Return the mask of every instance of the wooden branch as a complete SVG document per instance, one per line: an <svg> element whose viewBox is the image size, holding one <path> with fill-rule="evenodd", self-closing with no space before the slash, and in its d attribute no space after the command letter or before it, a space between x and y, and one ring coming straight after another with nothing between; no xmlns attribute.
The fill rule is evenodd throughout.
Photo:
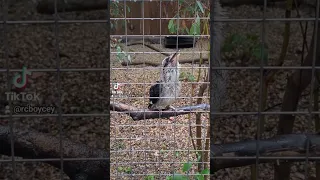
<svg viewBox="0 0 320 180"><path fill-rule="evenodd" d="M75 161L63 161L63 170L65 174L69 176L71 180L104 180L110 178L109 166L110 167L109 153L106 151L94 149L87 146L83 144L73 142L67 139L63 139L62 144L63 158L106 158L109 160L103 160L87 161L83 160ZM57 137L47 135L42 133L31 131L27 129L14 129L14 156L17 156L25 158L38 159L46 158L55 159L59 159L61 155L60 152L60 139ZM10 128L7 126L0 126L0 154L11 156L11 137ZM45 162L55 167L60 168L61 162L59 161L45 161Z"/></svg>
<svg viewBox="0 0 320 180"><path fill-rule="evenodd" d="M316 161L311 157L319 157L320 153L320 135L318 134L311 135L299 134L289 134L285 135L281 135L268 139L260 140L259 150L260 157L294 157L306 157L306 152L307 148L309 148L309 161ZM211 145L210 158L211 175L221 169L235 167L239 167L244 166L251 165L256 163L256 159L237 159L237 157L255 157L257 149L257 140L248 140L250 141L235 142L237 143L219 144ZM280 161L277 159L260 159L258 163L267 163ZM290 159L284 161L305 161L305 159ZM224 157L230 157L230 159L217 159L222 156ZM310 142L309 147L306 147L308 139Z"/></svg>
<svg viewBox="0 0 320 180"><path fill-rule="evenodd" d="M302 69L300 70L296 70L288 79L285 92L283 98L281 111L297 111L298 103L301 97L302 92L308 87L312 79L312 69ZM278 134L287 134L292 133L295 117L296 116L285 114L281 114L279 117L278 130ZM314 31L311 44L310 49L302 65L303 66L312 66L313 62L313 55L316 50L316 59L315 65L318 66L320 65L320 47L317 45L317 50L314 46L314 41L315 33L320 33L320 29L318 29L318 32ZM291 172L290 163L285 162L276 167L275 165L276 172L281 172L281 180L285 180L284 174L288 174ZM317 42L315 43L320 44L320 37L318 36ZM315 73L319 72L317 69Z"/></svg>
<svg viewBox="0 0 320 180"><path fill-rule="evenodd" d="M260 140L259 152L261 156L268 157L281 157L291 156L300 157L306 157L306 151L309 147L309 161L314 161L313 157L319 157L320 153L320 135L318 134L311 135L299 134L290 134L286 135L280 135L270 139ZM15 156L19 156L25 158L29 158L36 159L45 158L60 159L60 142L58 137L50 136L45 134L32 131L25 129L15 129L13 130L14 134L14 148ZM237 159L237 157L254 157L257 149L256 147L257 143L256 139L242 142L223 144L215 144L211 146L210 158L211 168L214 172L225 168L245 166L255 163L256 159ZM95 161L64 161L64 172L73 180L78 180L82 179L91 180L100 180L109 179L109 160L99 160ZM63 139L63 158L105 158L109 159L108 154L106 151L94 149L82 144L72 142L69 140ZM0 126L0 154L11 156L11 137L10 128L7 126ZM60 169L60 161L48 161L44 162ZM259 159L260 163L265 163L278 161L275 159ZM230 159L216 159L222 156L225 157L233 157ZM303 159L291 160L292 161L306 161ZM306 147L307 141L310 142L308 147Z"/></svg>
<svg viewBox="0 0 320 180"><path fill-rule="evenodd" d="M163 55L168 56L172 55L169 53L161 52L161 50L160 49L155 47L150 44L141 42L132 42L126 46L141 45L143 45L149 48L162 54Z"/></svg>
<svg viewBox="0 0 320 180"><path fill-rule="evenodd" d="M110 110L113 111L124 112L130 116L134 121L150 119L163 118L168 118L174 116L182 115L190 113L195 113L195 110L199 109L208 110L210 109L210 105L206 104L201 104L193 106L189 106L181 107L176 108L176 111L170 110L160 111L162 112L156 111L151 111L148 109L139 109L135 107L128 105L120 103L110 103Z"/></svg>
<svg viewBox="0 0 320 180"><path fill-rule="evenodd" d="M282 47L279 58L278 59L276 63L278 66L282 66L285 60L286 55L290 38L290 22L286 22L285 24L283 40ZM277 180L286 177L288 177L284 179L290 178L290 172L283 172L281 168L281 166L279 166L276 164L275 163L274 170L274 179ZM286 18L290 18L293 5L293 0L287 0L287 7L285 15ZM276 71L272 71L267 78L267 82L265 83L269 83L272 79L273 81L275 74L278 72ZM285 174L286 173L288 174Z"/></svg>
<svg viewBox="0 0 320 180"><path fill-rule="evenodd" d="M152 66L156 67L161 65L161 62L144 61L142 60L135 60L130 63L131 62L123 62L120 64L124 66L131 65L142 65L144 64L148 66ZM183 59L179 60L180 65L181 64L192 63L198 63L200 62L200 58L196 58L198 59ZM202 58L203 63L204 62L208 62L208 58Z"/></svg>

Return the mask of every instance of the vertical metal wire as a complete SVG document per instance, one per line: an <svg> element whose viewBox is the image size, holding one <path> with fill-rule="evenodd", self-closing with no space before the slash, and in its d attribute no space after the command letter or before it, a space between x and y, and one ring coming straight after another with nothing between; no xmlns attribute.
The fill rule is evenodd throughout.
<svg viewBox="0 0 320 180"><path fill-rule="evenodd" d="M214 121L213 121L215 114L214 115L215 109L213 105L215 103L214 100L214 95L213 97L214 92L213 91L214 87L212 82L213 82L215 71L218 71L214 69L213 70L214 58L214 53L213 49L214 45L214 14L215 14L214 10L214 5L216 0L212 0L210 4L210 50L209 69L210 67L209 75L210 85L209 83L210 91L210 111L209 116L210 124L210 128L213 129L214 125ZM212 129L210 132L210 146L211 146L215 145L214 144L213 134L214 132ZM210 160L210 173L211 175L214 174L213 167L213 163L212 165ZM210 153L210 159L215 157L211 157L212 155L212 153ZM210 147L210 148L210 152L212 148Z"/></svg>
<svg viewBox="0 0 320 180"><path fill-rule="evenodd" d="M315 68L317 55L318 51L317 44L318 40L319 12L319 0L316 0L316 16L313 40L314 40L313 51L312 67L311 82L310 94L309 105L309 109L308 107L309 114L307 130L307 134L308 134L313 131L311 129L312 125L312 121L313 101L314 88L315 82L314 84L315 78ZM306 153L306 159L304 169L305 167L305 178L308 179L309 175L308 169L309 165L309 155L310 151L309 146L310 148L310 141L308 137L307 139L307 143L306 148L307 146Z"/></svg>
<svg viewBox="0 0 320 180"><path fill-rule="evenodd" d="M160 15L159 20L160 26L159 24L160 31L159 33L160 47L162 47L162 22L161 24L162 20L162 0L160 0ZM160 159L161 158L157 157L158 166L159 170L161 166ZM158 137L160 140L161 136L161 131L159 131L159 133L158 133L159 135ZM161 125L160 121L158 121L158 122L158 126L160 129ZM160 172L162 171L159 171L159 179L161 179L161 174ZM160 57L159 55L160 61L161 63L161 51L160 53Z"/></svg>
<svg viewBox="0 0 320 180"><path fill-rule="evenodd" d="M194 61L195 57L194 59L195 53L195 45L196 37L195 39L196 35L194 33L193 36L193 47L192 51L193 51L192 56L192 58L193 56L191 71L192 76L194 73L194 65L195 63ZM190 97L190 106L194 105L193 104L194 100L191 94ZM189 119L188 121L190 128L191 126L190 130L192 129L191 124L192 126L191 119ZM188 136L192 137L194 136L191 136L192 132L193 131L189 131L190 135ZM194 12L193 17L194 18L196 18L196 14ZM190 149L188 148L188 154L190 154ZM193 84L191 84L192 90L193 92ZM195 139L197 142L198 138L196 134L196 139ZM191 117L192 112L190 112L189 115ZM188 161L190 161L189 156L188 157ZM188 142L188 146L189 148L189 140ZM196 124L196 129L198 128ZM199 83L198 86L201 86ZM196 4L196 0L194 1ZM193 141L193 139L190 140ZM201 156L203 157L202 154ZM201 70L200 68L199 70ZM188 85L190 85L189 83ZM196 165L198 165L197 163ZM188 173L189 175L189 172Z"/></svg>
<svg viewBox="0 0 320 180"><path fill-rule="evenodd" d="M143 75L146 75L145 74L145 65L146 67L144 55L145 53L145 5L145 1L142 1L141 4L142 21L142 25L143 37L142 35L143 51L142 53L144 65L143 68ZM147 168L147 152L148 151L144 150L144 163L146 170ZM143 128L143 133L145 142L146 142L148 138L147 137L144 129ZM145 76L143 77L144 81L143 84L145 90L146 88ZM143 96L143 103L144 105L146 101L146 97L144 96ZM145 113L146 110L144 108L144 120L146 120ZM146 121L144 121L144 126L146 126ZM148 172L144 172L145 176L147 173Z"/></svg>
<svg viewBox="0 0 320 180"><path fill-rule="evenodd" d="M255 162L256 169L255 167L256 173L255 171L256 178L254 179L258 180L259 178L259 158L260 154L259 151L260 143L261 123L263 116L261 113L264 110L262 106L263 102L263 97L264 71L265 61L264 63L264 58L265 38L265 28L266 16L267 4L267 0L264 0L263 10L262 27L261 35L262 41L262 46L260 64L260 81L259 96L258 115L258 120L256 124L257 128L257 134L256 132L257 137L256 149L256 164Z"/></svg>
<svg viewBox="0 0 320 180"><path fill-rule="evenodd" d="M177 20L177 36L176 51L178 51L179 47L179 36L180 20L180 2L181 1L177 0L178 13ZM173 128L174 140L174 155L176 152L176 126L177 128L176 123L176 118L177 120L176 111L175 113L173 125L174 129ZM177 99L177 93L175 93L175 99ZM173 168L175 165L175 163L173 163ZM177 88L175 88L175 91L177 91ZM178 66L174 67L177 68L177 67ZM176 72L177 74L177 71ZM174 179L174 176L173 177Z"/></svg>
<svg viewBox="0 0 320 180"><path fill-rule="evenodd" d="M125 42L127 48L128 42L128 31L127 26L128 28L127 23L127 3L126 1L128 0L124 0L124 14L125 18L124 16L125 20L124 18L125 24ZM130 142L130 154L133 154L132 148L132 144ZM127 63L126 69L127 67L127 72L129 72L129 66ZM129 103L130 101L130 97L127 97L128 101ZM130 179L133 179L133 175L130 175ZM129 54L130 56L132 55L130 54ZM129 86L131 86L130 83ZM132 137L129 138L132 139ZM130 116L130 113L129 114ZM118 171L117 172L118 174Z"/></svg>
<svg viewBox="0 0 320 180"><path fill-rule="evenodd" d="M63 173L64 175L63 168L63 150L62 133L63 131L62 120L61 93L61 75L60 68L61 64L60 59L59 53L60 55L59 46L59 24L58 19L59 17L57 9L57 0L54 0L54 11L55 9L54 18L55 19L54 26L55 44L55 50L57 63L56 66L57 71L57 75L58 99L58 116L57 118L59 122L59 134L60 156L60 178L63 179Z"/></svg>
<svg viewBox="0 0 320 180"><path fill-rule="evenodd" d="M111 82L110 78L113 73L114 73L114 69L111 67L110 68L110 77L106 77L110 79L109 85L112 85L108 88L111 90L111 97L112 103L115 103L115 98L112 91L113 91L114 83L118 83L112 80ZM115 152L115 157L114 155L115 166L118 167L118 159L120 156L120 152ZM118 134L117 131L114 131L114 136L113 140L115 140L116 142ZM111 64L111 63L114 64L111 61L111 52L109 55L110 58L109 63L110 61L109 66L111 66ZM117 170L115 175L117 179L119 177L119 173ZM115 1L111 0L109 1L111 7L111 3L115 3ZM110 164L111 162L111 148L110 150ZM109 9L109 13L111 17L111 9ZM110 140L111 138L111 127L110 129ZM114 23L116 20L111 22L111 20L110 19L110 23ZM113 107L112 111L115 111L115 107ZM110 125L111 123L111 113L110 115ZM115 26L114 26L115 28L116 29L118 28ZM109 46L109 51L111 51L110 48ZM111 172L111 167L110 170ZM116 23L114 24L116 25ZM115 33L116 31L115 29ZM115 125L114 127L116 127Z"/></svg>
<svg viewBox="0 0 320 180"><path fill-rule="evenodd" d="M3 4L4 9L3 12L4 12L3 16L4 24L3 22L3 27L4 41L3 39L4 47L4 58L6 62L7 68L6 67L7 83L7 91L10 92L11 90L11 82L10 75L9 52L8 35L7 28L8 14L8 10L9 6L7 0L4 0L4 6ZM13 127L14 129L14 124L12 114L13 116L12 108L13 110L11 96L8 101L9 101L10 113L9 123L10 129L10 133L11 149L11 153L12 171L13 171L12 178L13 180L17 179L16 174L16 165L15 158L14 145L14 141L15 137L14 136L14 132Z"/></svg>
<svg viewBox="0 0 320 180"><path fill-rule="evenodd" d="M110 73L111 69L110 66L111 62L110 49L110 43L111 35L110 37L111 27L111 23L110 18L111 14L110 9L111 2L109 1L108 1L106 17L107 21L106 25L107 37L107 41L106 68L107 69L106 74L106 78L107 84L106 82L107 94L107 99L111 99L110 96L111 92L110 91ZM111 160L110 138L111 133L110 130L110 118L110 101L107 101L106 112L104 112L108 115L106 116L107 126L107 145L110 146L106 149L108 149L107 154L108 152L107 158L108 156L108 165L106 171L109 172L108 174L107 172L107 179L110 179L110 173L111 168L110 167Z"/></svg>

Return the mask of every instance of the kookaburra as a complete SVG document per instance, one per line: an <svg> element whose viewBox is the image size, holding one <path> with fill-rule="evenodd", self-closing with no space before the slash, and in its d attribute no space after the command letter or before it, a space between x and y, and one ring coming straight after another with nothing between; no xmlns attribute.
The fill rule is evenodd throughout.
<svg viewBox="0 0 320 180"><path fill-rule="evenodd" d="M179 95L181 90L181 82L179 81L180 69L179 71L180 65L178 59L180 55L179 51L166 58L162 61L162 67L160 73L160 80L155 82L157 83L153 85L152 85L149 91L150 97L149 106L147 107L151 110L160 110L171 109L175 110L175 108L171 105Z"/></svg>

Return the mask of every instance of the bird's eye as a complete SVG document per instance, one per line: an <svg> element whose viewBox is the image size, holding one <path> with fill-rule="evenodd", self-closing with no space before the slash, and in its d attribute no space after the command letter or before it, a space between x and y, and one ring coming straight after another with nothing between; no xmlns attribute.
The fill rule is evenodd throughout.
<svg viewBox="0 0 320 180"><path fill-rule="evenodd" d="M170 61L170 57L166 57L165 62L164 60L164 65L163 66L165 67L169 65Z"/></svg>

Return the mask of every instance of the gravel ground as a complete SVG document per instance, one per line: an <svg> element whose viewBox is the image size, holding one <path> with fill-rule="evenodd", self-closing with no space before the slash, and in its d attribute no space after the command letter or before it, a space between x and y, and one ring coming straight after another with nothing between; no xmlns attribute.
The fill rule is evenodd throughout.
<svg viewBox="0 0 320 180"><path fill-rule="evenodd" d="M173 162L179 162L194 158L194 154L187 151L193 149L189 137L189 126L195 126L194 115L188 121L188 115L177 117L174 123L164 119L158 119L134 122L126 115L112 112L111 125L111 172L113 179L142 179L149 173L161 175L156 179L165 179L165 175L181 169L181 165ZM61 60L60 65L64 68L104 68L107 61L105 57L106 33L104 24L93 24L65 24L59 26L59 44ZM55 68L57 64L55 57L54 25L23 25L9 25L7 29L9 38L9 56L10 68L20 68L24 64L29 68ZM106 75L101 72L63 72L61 76L62 104L64 113L90 113L103 112L107 100L105 86ZM253 111L258 109L259 72L252 70L234 70L228 72L229 76L227 84L227 100L222 111ZM107 127L104 118L96 117L79 117L77 118L63 118L63 135L75 141L85 143L93 147L105 149L109 146L104 142L107 135ZM254 116L230 116L216 117L217 122L214 131L216 143L234 142L253 138L256 131ZM59 86L56 73L35 73L27 90L31 92L38 91L45 104L56 104ZM154 68L139 66L135 66L124 69L113 69L110 79L120 83L152 83L157 80L159 73ZM46 179L51 180L59 179L59 170L42 163L17 163L16 171L18 179ZM14 118L16 127L30 128L57 136L59 135L59 122L54 118ZM274 62L279 55L282 43L283 22L271 22L266 25L266 40L270 54L270 63ZM9 10L9 20L48 20L54 17L36 14L31 2L15 0ZM292 26L292 32L286 65L300 65L300 55L296 52L301 49L302 41L299 24L295 22ZM274 83L270 88L268 99L268 106L273 106L281 102L287 76L292 71L283 69L278 75ZM261 24L252 22L248 23L230 23L225 24L225 33L244 33L261 34ZM235 9L226 9L230 18L261 18L263 14L260 7L242 6ZM249 167L221 170L215 174L215 179L249 179ZM105 19L105 11L83 13L67 13L60 15L61 19ZM134 97L143 97L148 94L149 84L143 85L132 84L123 87L124 94ZM265 137L270 137L276 133L277 116L267 116L267 124ZM292 168L292 179L305 179L303 163L297 163ZM11 179L12 167L7 163L0 163L0 179ZM228 66L253 66L260 62L252 60L248 61L235 59L226 61ZM298 116L295 125L295 132L305 132L307 128L307 116ZM260 177L267 180L271 179L272 165L260 165ZM139 107L145 107L148 101L141 99L121 99L120 102ZM265 15L269 18L279 18L284 16L284 9L270 8ZM163 59L162 55L136 54L133 58L154 61L159 61ZM183 97L191 97L191 84L183 83L182 93ZM4 58L4 45L0 43L0 66L7 67ZM195 102L189 98L183 98L177 101L174 105L181 106ZM1 74L1 92L3 96L7 86L5 74ZM183 64L184 72L197 73L191 64ZM150 49L138 46L131 46L130 50L137 52L142 51L149 52ZM111 61L114 68L124 68L112 55ZM303 98L298 109L306 109L308 104L307 99ZM181 56L185 58L198 58L200 54L195 53ZM204 129L208 124L208 115L202 115ZM301 13L303 17L310 17L309 9L305 9ZM309 25L308 40L310 40L312 29ZM1 119L0 124L6 124L7 120ZM0 25L0 33L3 34L3 27ZM185 150L176 154L174 150ZM280 106L276 106L273 110L278 110ZM1 159L9 159L5 155ZM1 34L0 42L4 41ZM208 103L208 98L203 101ZM2 15L0 11L0 20Z"/></svg>

